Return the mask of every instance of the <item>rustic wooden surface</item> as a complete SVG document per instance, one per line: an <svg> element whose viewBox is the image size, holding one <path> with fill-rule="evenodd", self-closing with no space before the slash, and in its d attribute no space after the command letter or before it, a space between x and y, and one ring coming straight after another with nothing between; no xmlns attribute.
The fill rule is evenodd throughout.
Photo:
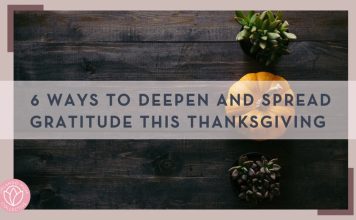
<svg viewBox="0 0 356 220"><path fill-rule="evenodd" d="M345 197L347 190L347 141L319 141L315 140L285 141L270 141L258 142L254 141L182 140L109 140L68 141L54 140L30 141L18 140L15 144L15 176L25 181L30 185L33 196L30 208L194 208L254 208L239 200L232 192L227 171L240 155L247 152L260 152L272 157L279 157L283 169L281 181L281 187L282 195L273 202L263 204L256 208L347 208L347 203ZM170 173L161 173L156 164L164 160L170 160L175 164Z"/></svg>
<svg viewBox="0 0 356 220"><path fill-rule="evenodd" d="M262 70L269 70L285 77L289 80L347 80L347 60L348 45L347 12L284 12L285 16L291 26L290 31L298 35L298 41L291 44L290 49L292 53L282 59L278 65L268 68L262 66L244 54L234 39L240 27L233 19L234 13L225 11L215 12L188 11L182 12L144 12L19 12L15 14L15 71L14 76L16 80L237 80L245 73Z"/></svg>
<svg viewBox="0 0 356 220"><path fill-rule="evenodd" d="M15 177L22 179L29 184L33 195L29 208L51 209L58 208L84 209L147 208L197 209L204 208L237 208L310 209L347 208L347 140L297 140L275 141L199 140L16 140L15 145ZM232 11L207 12L201 11L172 11L152 12L148 11L102 12L75 12L53 11L49 12L16 12L15 18L14 80L238 80L244 73L262 70L270 70L291 80L347 80L348 49L347 12L284 12L291 26L290 31L297 34L298 40L290 45L291 55L285 56L275 67L265 68L244 54L234 39L239 27L234 21ZM257 151L273 157L279 157L283 166L282 179L282 196L272 202L254 206L239 201L232 192L226 171L242 153ZM159 163L167 160L174 163L174 168L167 173L157 168Z"/></svg>

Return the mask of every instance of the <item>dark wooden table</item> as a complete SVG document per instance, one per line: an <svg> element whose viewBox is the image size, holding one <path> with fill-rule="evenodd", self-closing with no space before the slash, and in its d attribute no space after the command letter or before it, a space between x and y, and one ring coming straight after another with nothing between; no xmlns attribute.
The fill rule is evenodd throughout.
<svg viewBox="0 0 356 220"><path fill-rule="evenodd" d="M32 197L29 209L54 209L58 208L81 209L163 208L178 209L226 209L233 208L314 209L347 208L347 140L290 140L260 141L238 140L15 140L15 177L23 180L30 185ZM237 80L247 72L267 70L283 76L289 80L348 80L348 14L343 11L334 12L290 11L283 13L291 26L290 31L298 35L298 40L290 44L291 55L283 57L276 66L265 68L244 54L234 39L240 27L234 22L234 11L145 11L99 12L50 11L46 12L15 12L15 67L14 80ZM281 183L281 196L273 201L255 206L238 200L233 193L226 170L245 152L259 151L271 157L279 157L283 168ZM169 161L175 165L168 174L161 171L156 165L163 161Z"/></svg>

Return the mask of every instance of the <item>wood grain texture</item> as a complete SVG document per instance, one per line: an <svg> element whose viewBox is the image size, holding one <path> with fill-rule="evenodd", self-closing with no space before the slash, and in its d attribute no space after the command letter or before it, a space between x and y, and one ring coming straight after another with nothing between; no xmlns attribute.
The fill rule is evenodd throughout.
<svg viewBox="0 0 356 220"><path fill-rule="evenodd" d="M16 28L14 34L16 41L63 42L106 42L169 41L235 41L235 37L240 27L234 19L234 11L161 11L158 13L154 11L116 11L112 12L94 11L45 11L43 12L19 12L15 14L14 20ZM327 12L313 11L284 11L284 18L291 24L290 31L298 35L298 40L303 41L347 41L348 33L348 16L347 11L331 11Z"/></svg>
<svg viewBox="0 0 356 220"><path fill-rule="evenodd" d="M55 140L29 141L15 140L15 176L27 182L30 186L33 197L30 208L77 208L81 209L104 208L167 208L171 209L184 208L198 209L233 208L296 208L300 209L341 208L347 208L347 200L343 197L347 192L347 140L333 141L311 140L301 141L266 141L265 142L229 140L224 141L212 140L78 140L67 141ZM282 168L281 189L282 195L271 203L264 203L257 206L247 204L238 200L232 191L227 171L239 156L247 152L260 152L272 157L279 157ZM158 172L155 165L157 160L171 160L175 165L170 174L164 176Z"/></svg>
<svg viewBox="0 0 356 220"><path fill-rule="evenodd" d="M296 140L262 141L214 140L23 140L15 140L15 177L24 180L30 187L32 194L30 209L107 209L126 208L130 209L145 208L158 209L162 208L177 209L241 209L250 208L283 209L341 209L347 207L347 140ZM275 66L266 68L244 54L235 39L236 34L240 28L233 19L234 11L79 11L47 11L43 12L15 12L14 80L236 80L246 73L267 70L283 76L288 80L348 80L348 11L288 11L284 13L291 26L290 31L298 35L298 40L290 44L291 54L282 58ZM231 189L227 170L241 154L253 151L261 152L273 157L279 157L283 166L281 196L272 202L255 206L239 201ZM159 165L163 161L169 161L173 166L168 170L162 170Z"/></svg>
<svg viewBox="0 0 356 220"><path fill-rule="evenodd" d="M72 43L31 43L15 42L15 80L22 80L237 80L246 73L264 70L269 70L290 80L347 80L348 63L347 56L348 52L347 43L339 42L295 42L290 45L291 54L283 57L278 64L270 68L266 68L244 54L236 42L197 43L193 42L180 43L175 42L163 43L152 42L148 43L96 43L92 44Z"/></svg>

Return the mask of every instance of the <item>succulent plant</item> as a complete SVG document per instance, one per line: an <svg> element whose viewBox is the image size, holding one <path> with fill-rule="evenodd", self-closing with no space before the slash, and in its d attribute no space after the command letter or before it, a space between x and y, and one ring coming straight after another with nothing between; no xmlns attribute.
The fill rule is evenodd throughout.
<svg viewBox="0 0 356 220"><path fill-rule="evenodd" d="M252 201L257 203L263 200L267 199L271 199L271 200L275 197L280 195L280 185L279 181L280 173L281 166L277 164L278 160L277 158L268 160L262 155L259 160L254 161L249 159L246 155L240 157L238 165L230 168L229 171L232 180L234 184L238 189L238 196L241 200Z"/></svg>
<svg viewBox="0 0 356 220"><path fill-rule="evenodd" d="M295 40L297 38L295 34L288 32L289 24L285 19L283 22L282 14L279 12L274 13L271 11L264 11L261 13L256 13L253 11L248 12L246 16L242 11L236 11L235 16L235 20L242 26L240 32L236 35L236 40L240 42L240 43L243 48L243 43L249 45L244 48L245 52L249 53L253 56L260 62L267 66L276 61L283 55L289 53L288 49L288 45L291 40Z"/></svg>

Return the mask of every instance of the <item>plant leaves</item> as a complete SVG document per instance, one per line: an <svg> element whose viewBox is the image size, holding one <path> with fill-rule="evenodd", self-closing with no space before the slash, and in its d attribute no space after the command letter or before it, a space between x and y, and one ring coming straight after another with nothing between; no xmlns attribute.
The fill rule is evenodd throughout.
<svg viewBox="0 0 356 220"><path fill-rule="evenodd" d="M233 166L235 167L231 167L228 171L230 172L234 170L237 170L241 168L241 166Z"/></svg>
<svg viewBox="0 0 356 220"><path fill-rule="evenodd" d="M239 163L240 165L244 162L248 160L247 156L245 155L243 155L239 157Z"/></svg>
<svg viewBox="0 0 356 220"><path fill-rule="evenodd" d="M234 179L236 179L238 177L239 173L237 169L233 169L235 170L231 173L231 177Z"/></svg>
<svg viewBox="0 0 356 220"><path fill-rule="evenodd" d="M251 30L251 31L253 34L256 30L257 29L256 26L253 26Z"/></svg>
<svg viewBox="0 0 356 220"><path fill-rule="evenodd" d="M248 24L245 20L244 18L236 17L235 16L235 20L240 24L243 26L248 25Z"/></svg>
<svg viewBox="0 0 356 220"><path fill-rule="evenodd" d="M272 12L271 11L267 11L267 16L270 23L272 23L275 19L275 18Z"/></svg>
<svg viewBox="0 0 356 220"><path fill-rule="evenodd" d="M253 163L253 161L249 160L242 163L244 164L242 165L247 166L251 166Z"/></svg>
<svg viewBox="0 0 356 220"><path fill-rule="evenodd" d="M278 162L278 158L274 158L270 160L270 162L274 163Z"/></svg>
<svg viewBox="0 0 356 220"><path fill-rule="evenodd" d="M245 29L244 29L238 33L236 37L237 42L238 41L242 41L241 40L245 39L245 38L248 34L247 30Z"/></svg>
<svg viewBox="0 0 356 220"><path fill-rule="evenodd" d="M266 42L260 42L259 45L261 49L265 49L266 47Z"/></svg>
<svg viewBox="0 0 356 220"><path fill-rule="evenodd" d="M256 161L256 164L261 167L262 166L262 162L260 161Z"/></svg>
<svg viewBox="0 0 356 220"><path fill-rule="evenodd" d="M281 26L281 28L284 32L285 31L289 28L289 23L286 21L285 20Z"/></svg>
<svg viewBox="0 0 356 220"><path fill-rule="evenodd" d="M266 16L267 12L268 11L263 11L259 17L261 20L264 20Z"/></svg>
<svg viewBox="0 0 356 220"><path fill-rule="evenodd" d="M247 173L251 176L254 176L255 174L254 170L251 168L249 169L249 173Z"/></svg>
<svg viewBox="0 0 356 220"><path fill-rule="evenodd" d="M273 171L279 171L281 168L282 167L277 164L273 164L271 171L273 168Z"/></svg>
<svg viewBox="0 0 356 220"><path fill-rule="evenodd" d="M237 196L241 199L244 199L245 197L245 193L241 193Z"/></svg>
<svg viewBox="0 0 356 220"><path fill-rule="evenodd" d="M283 13L281 11L277 11L275 14L276 19L282 20L283 16Z"/></svg>
<svg viewBox="0 0 356 220"><path fill-rule="evenodd" d="M266 168L262 167L260 168L260 172L264 174L265 173L265 169Z"/></svg>
<svg viewBox="0 0 356 220"><path fill-rule="evenodd" d="M297 39L297 36L295 34L287 32L284 32L285 36L289 39L293 40Z"/></svg>
<svg viewBox="0 0 356 220"><path fill-rule="evenodd" d="M253 45L250 50L251 55L252 54L256 52L258 46L257 45Z"/></svg>
<svg viewBox="0 0 356 220"><path fill-rule="evenodd" d="M267 29L269 26L269 21L268 20L264 20L261 26L261 29Z"/></svg>
<svg viewBox="0 0 356 220"><path fill-rule="evenodd" d="M238 18L245 18L245 16L242 11L235 11L235 16Z"/></svg>
<svg viewBox="0 0 356 220"><path fill-rule="evenodd" d="M258 14L253 14L251 18L250 19L249 24L251 25L255 24L256 19Z"/></svg>
<svg viewBox="0 0 356 220"><path fill-rule="evenodd" d="M268 32L267 35L269 39L274 40L280 38L280 35L276 33L270 32Z"/></svg>
<svg viewBox="0 0 356 220"><path fill-rule="evenodd" d="M255 13L255 12L251 10L251 11L248 12L247 17L249 19L253 18L252 17Z"/></svg>
<svg viewBox="0 0 356 220"><path fill-rule="evenodd" d="M276 20L272 22L271 22L269 26L269 30L274 31L275 31L276 27L282 22L280 20Z"/></svg>
<svg viewBox="0 0 356 220"><path fill-rule="evenodd" d="M262 21L259 16L256 16L255 23L255 25L258 29L261 28L262 24Z"/></svg>
<svg viewBox="0 0 356 220"><path fill-rule="evenodd" d="M245 41L251 44L249 51L250 54L254 55L256 60L267 66L277 61L282 55L287 54L288 42L297 38L295 34L288 32L289 28L289 23L282 18L282 13L278 11L274 12L268 10L258 13L251 11L245 13L241 11L235 11L235 20L243 26L242 30L237 34L236 39L238 41L247 40ZM278 171L280 168L273 167L271 163L261 158L262 166L268 168L263 172L268 173L268 169L272 169L271 172Z"/></svg>

